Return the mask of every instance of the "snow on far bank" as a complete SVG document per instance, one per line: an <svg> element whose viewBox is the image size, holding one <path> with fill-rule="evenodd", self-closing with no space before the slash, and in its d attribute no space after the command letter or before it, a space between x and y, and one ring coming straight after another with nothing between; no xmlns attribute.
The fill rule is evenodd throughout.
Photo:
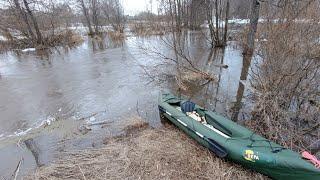
<svg viewBox="0 0 320 180"><path fill-rule="evenodd" d="M250 20L248 19L238 19L234 18L229 20L228 19L228 24L232 24L241 25L249 24ZM209 28L209 25L206 21L204 24L200 25L201 28ZM225 25L225 21L221 20L219 23L219 26L222 27ZM213 25L215 28L216 26L215 19L214 18Z"/></svg>
<svg viewBox="0 0 320 180"><path fill-rule="evenodd" d="M247 24L251 21L248 19L232 19L227 21L229 22L227 23L232 24Z"/></svg>
<svg viewBox="0 0 320 180"><path fill-rule="evenodd" d="M235 18L228 20L228 24L243 25L249 24L250 23L250 19L240 19ZM280 21L280 19L272 19L268 20L268 19L259 18L258 22L260 23L264 23L269 21L273 23L279 23ZM313 23L315 22L309 19L296 19L292 22L299 23ZM205 28L209 28L209 26L207 22L206 22L199 27ZM225 25L225 21L221 20L219 23L219 26L222 27ZM215 22L215 18L213 16L213 24L214 28L216 26ZM287 20L288 19L283 19L282 22L286 22ZM318 23L320 23L319 21Z"/></svg>
<svg viewBox="0 0 320 180"><path fill-rule="evenodd" d="M37 49L33 48L27 48L20 51L25 52L35 51Z"/></svg>

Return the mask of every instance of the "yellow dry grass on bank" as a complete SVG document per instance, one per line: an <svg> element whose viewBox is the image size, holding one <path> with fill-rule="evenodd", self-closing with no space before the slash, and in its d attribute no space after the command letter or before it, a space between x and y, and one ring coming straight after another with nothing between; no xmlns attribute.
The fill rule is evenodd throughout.
<svg viewBox="0 0 320 180"><path fill-rule="evenodd" d="M148 127L148 124L137 118L130 123L132 124L125 128L125 135L106 139L104 148L90 149L65 153L61 155L60 159L49 166L38 169L29 179L179 179L183 180L188 179L266 179L266 177L229 162L227 162L216 157L206 149L198 144L193 140L173 126L169 125L163 128L155 129Z"/></svg>

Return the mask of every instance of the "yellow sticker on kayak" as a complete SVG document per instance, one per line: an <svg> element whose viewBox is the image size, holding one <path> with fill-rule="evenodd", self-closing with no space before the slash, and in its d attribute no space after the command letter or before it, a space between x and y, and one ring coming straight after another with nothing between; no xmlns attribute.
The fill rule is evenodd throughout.
<svg viewBox="0 0 320 180"><path fill-rule="evenodd" d="M245 150L244 155L244 159L249 160L247 161L256 162L254 161L259 160L259 156L254 151L250 150Z"/></svg>

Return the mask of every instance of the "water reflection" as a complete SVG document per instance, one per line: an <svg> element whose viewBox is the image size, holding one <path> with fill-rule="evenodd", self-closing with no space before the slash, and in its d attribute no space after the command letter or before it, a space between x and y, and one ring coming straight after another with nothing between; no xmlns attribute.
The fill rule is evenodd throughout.
<svg viewBox="0 0 320 180"><path fill-rule="evenodd" d="M225 48L213 48L215 49L213 55L212 55L214 59L213 62L217 62L221 65L224 64L224 58L225 52ZM217 106L219 93L221 81L222 71L223 70L222 66L220 66L218 72L218 76L215 91L215 96L213 106L213 110L215 110ZM210 56L208 57L211 59L213 59ZM212 62L211 65L212 67Z"/></svg>
<svg viewBox="0 0 320 180"><path fill-rule="evenodd" d="M25 140L24 142L28 150L30 150L30 151L32 154L35 160L37 166L39 167L45 165L43 164L42 164L39 157L40 157L40 150L37 145L35 141L32 139L27 139L29 140Z"/></svg>
<svg viewBox="0 0 320 180"><path fill-rule="evenodd" d="M243 60L243 64L242 68L241 73L239 84L237 92L236 101L232 109L233 113L232 116L232 120L237 121L238 121L239 115L239 113L242 107L242 100L244 96L245 88L244 82L246 81L248 76L249 70L251 63L252 56L250 55L244 55Z"/></svg>
<svg viewBox="0 0 320 180"><path fill-rule="evenodd" d="M91 38L89 39L91 47L92 47L93 52L96 52L97 51L106 49L106 46L104 40L105 42L105 36L96 36L95 38Z"/></svg>
<svg viewBox="0 0 320 180"><path fill-rule="evenodd" d="M89 41L90 41L89 45L91 48L93 52L102 51L111 48L119 48L124 46L124 38L120 37L115 37L111 34L107 33L102 33L104 34L97 35L92 38L89 37Z"/></svg>
<svg viewBox="0 0 320 180"><path fill-rule="evenodd" d="M199 67L204 71L215 76L215 82L209 82L200 78L190 81L185 82L186 87L187 86L186 90L182 90L182 94L195 101L200 105L206 108L224 115L229 116L229 110L231 110L231 104L235 101L232 99L236 99L239 79L240 74L241 62L241 58L240 53L236 50L230 47L231 48L221 48L203 49L200 51L194 48L190 48L189 52L190 56L194 57L195 64ZM176 82L172 82L173 85ZM175 88L170 88L173 90Z"/></svg>

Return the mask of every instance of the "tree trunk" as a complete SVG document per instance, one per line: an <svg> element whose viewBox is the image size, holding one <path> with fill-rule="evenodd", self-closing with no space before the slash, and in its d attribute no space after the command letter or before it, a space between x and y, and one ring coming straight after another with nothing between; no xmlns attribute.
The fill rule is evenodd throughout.
<svg viewBox="0 0 320 180"><path fill-rule="evenodd" d="M99 24L98 19L97 4L97 0L92 0L92 19L95 31L95 33L98 33L99 31Z"/></svg>
<svg viewBox="0 0 320 180"><path fill-rule="evenodd" d="M87 24L89 31L89 35L93 35L94 34L93 30L91 26L91 22L90 19L89 14L85 5L84 0L79 0L80 4L82 8L83 13L87 22Z"/></svg>
<svg viewBox="0 0 320 180"><path fill-rule="evenodd" d="M216 44L215 46L220 46L219 30L219 20L218 5L218 0L215 0L215 19L216 29L215 27L216 33L215 31L216 35L216 41L215 45Z"/></svg>
<svg viewBox="0 0 320 180"><path fill-rule="evenodd" d="M251 7L250 22L250 26L247 38L247 42L245 46L243 54L252 55L254 51L254 46L255 34L256 34L259 17L260 6L260 2L257 0L253 0L252 3Z"/></svg>
<svg viewBox="0 0 320 180"><path fill-rule="evenodd" d="M21 17L24 21L27 27L30 38L31 36L32 41L36 40L35 39L35 36L32 30L32 28L28 20L28 18L24 10L22 9L18 0L14 0L15 7L19 12Z"/></svg>
<svg viewBox="0 0 320 180"><path fill-rule="evenodd" d="M229 11L230 6L229 1L230 0L227 0L226 9L225 25L224 29L224 33L223 42L225 46L227 43L228 28Z"/></svg>
<svg viewBox="0 0 320 180"><path fill-rule="evenodd" d="M177 17L178 31L181 32L182 25L182 21L181 6L181 1L179 0L177 0L176 4L177 2Z"/></svg>
<svg viewBox="0 0 320 180"><path fill-rule="evenodd" d="M32 12L30 8L29 9L29 5L27 1L28 0L23 0L24 4L28 14L30 17L33 23L33 25L37 35L37 42L38 44L42 44L43 42L42 35L39 28L37 21Z"/></svg>

